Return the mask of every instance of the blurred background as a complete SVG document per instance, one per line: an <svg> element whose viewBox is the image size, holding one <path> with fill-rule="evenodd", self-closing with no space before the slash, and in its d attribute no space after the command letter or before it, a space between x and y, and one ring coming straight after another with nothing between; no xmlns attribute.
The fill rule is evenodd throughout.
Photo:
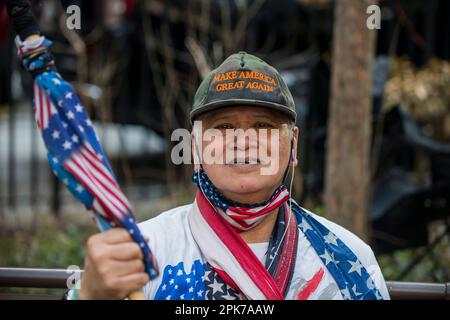
<svg viewBox="0 0 450 320"><path fill-rule="evenodd" d="M138 221L146 220L173 206L190 203L193 199L192 166L174 166L170 160L172 130L189 127L188 116L195 92L203 76L232 53L243 50L261 57L280 71L295 99L301 135L298 170L294 184L294 197L302 206L327 217L326 195L327 140L330 124L330 106L340 106L332 99L340 94L332 85L332 71L348 64L352 54L332 56L341 43L333 43L333 36L343 22L335 15L337 0L170 0L124 0L72 1L32 0L33 11L45 36L54 41L53 51L59 73L73 84L89 113L119 181L134 207ZM386 280L443 282L450 281L450 22L450 2L445 0L392 0L377 2L381 9L381 29L375 31L374 45L360 48L372 52L365 71L371 76L368 120L370 124L368 188L369 192L362 214L369 228L363 236L375 251ZM70 265L83 265L86 239L97 230L83 208L51 173L31 108L31 77L20 67L4 2L0 0L0 267L66 268ZM81 8L81 30L70 31L66 28L67 7L74 4ZM369 15L362 11L356 13L365 21ZM342 192L352 195L342 180Z"/></svg>

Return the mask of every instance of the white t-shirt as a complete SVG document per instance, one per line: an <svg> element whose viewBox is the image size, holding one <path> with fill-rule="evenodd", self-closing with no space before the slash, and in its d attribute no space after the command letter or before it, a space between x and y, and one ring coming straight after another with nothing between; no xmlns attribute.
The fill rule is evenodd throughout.
<svg viewBox="0 0 450 320"><path fill-rule="evenodd" d="M261 262L264 266L264 264L266 260L266 256L268 249L269 242L265 242L261 243L249 243L248 245L253 252L256 256Z"/></svg>
<svg viewBox="0 0 450 320"><path fill-rule="evenodd" d="M206 262L192 235L188 221L188 214L192 204L178 207L162 213L156 217L139 224L142 233L149 238L149 245L155 256L161 271L159 276L145 286L144 291L148 299L205 299L207 289L213 290L214 294L223 290L214 280L207 282L209 275L209 270L205 270ZM287 299L297 299L296 293L319 273L323 273L320 282L314 286L314 290L308 295L307 299L341 300L343 297L332 276L303 233L299 230L299 241L297 251L296 266L291 281L290 290L287 295ZM383 299L389 299L389 294L381 271L371 248L355 235L344 228L324 218L309 212L315 219L321 223L345 243L356 255L371 276ZM262 262L267 249L267 243L263 244L251 244L250 246L257 256Z"/></svg>

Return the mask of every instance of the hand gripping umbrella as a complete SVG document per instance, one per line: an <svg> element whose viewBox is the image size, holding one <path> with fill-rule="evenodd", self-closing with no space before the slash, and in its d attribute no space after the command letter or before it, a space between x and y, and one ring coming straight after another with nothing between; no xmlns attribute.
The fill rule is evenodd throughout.
<svg viewBox="0 0 450 320"><path fill-rule="evenodd" d="M154 279L159 273L157 264L147 243L136 224L131 205L120 188L90 120L79 98L70 84L59 75L55 67L54 61L49 49L52 42L41 36L35 40L22 42L18 35L16 42L18 49L18 54L22 60L23 66L34 76L33 95L33 108L37 125L43 138L48 154L48 160L54 174L62 181L75 197L81 201L95 219L100 230L104 231L114 227L121 227L126 229L134 240L141 248L144 258L145 267L150 279ZM130 295L130 299L143 299L143 291ZM24 1L8 1L20 3Z"/></svg>

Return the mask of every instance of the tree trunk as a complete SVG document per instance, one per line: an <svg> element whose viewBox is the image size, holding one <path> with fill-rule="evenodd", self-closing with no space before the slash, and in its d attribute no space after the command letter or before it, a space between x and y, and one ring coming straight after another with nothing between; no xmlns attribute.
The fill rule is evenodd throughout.
<svg viewBox="0 0 450 320"><path fill-rule="evenodd" d="M376 30L369 30L366 25L366 21L369 16L366 12L367 7L377 2L373 0L340 0L335 2L335 8L330 106L328 125L325 199L326 213L329 218L354 232L363 239L368 240L367 217L370 173L369 161L371 129L372 85L372 70Z"/></svg>

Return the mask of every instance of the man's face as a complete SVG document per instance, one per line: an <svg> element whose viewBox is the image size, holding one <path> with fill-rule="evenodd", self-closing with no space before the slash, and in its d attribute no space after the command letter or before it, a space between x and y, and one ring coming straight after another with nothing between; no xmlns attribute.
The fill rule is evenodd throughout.
<svg viewBox="0 0 450 320"><path fill-rule="evenodd" d="M298 132L298 128L290 125L288 117L278 112L262 107L247 107L228 107L208 112L199 118L202 122L202 137L195 137L202 147L202 165L209 178L223 195L237 202L254 203L266 200L281 183L291 155L291 137L293 133L294 152L296 156ZM204 160L208 150L214 150L213 154L216 159L224 159L219 164ZM222 138L205 139L205 133L213 129L216 134L220 132ZM237 130L248 134L229 134ZM192 149L195 153L195 143ZM294 166L298 163L295 159Z"/></svg>

